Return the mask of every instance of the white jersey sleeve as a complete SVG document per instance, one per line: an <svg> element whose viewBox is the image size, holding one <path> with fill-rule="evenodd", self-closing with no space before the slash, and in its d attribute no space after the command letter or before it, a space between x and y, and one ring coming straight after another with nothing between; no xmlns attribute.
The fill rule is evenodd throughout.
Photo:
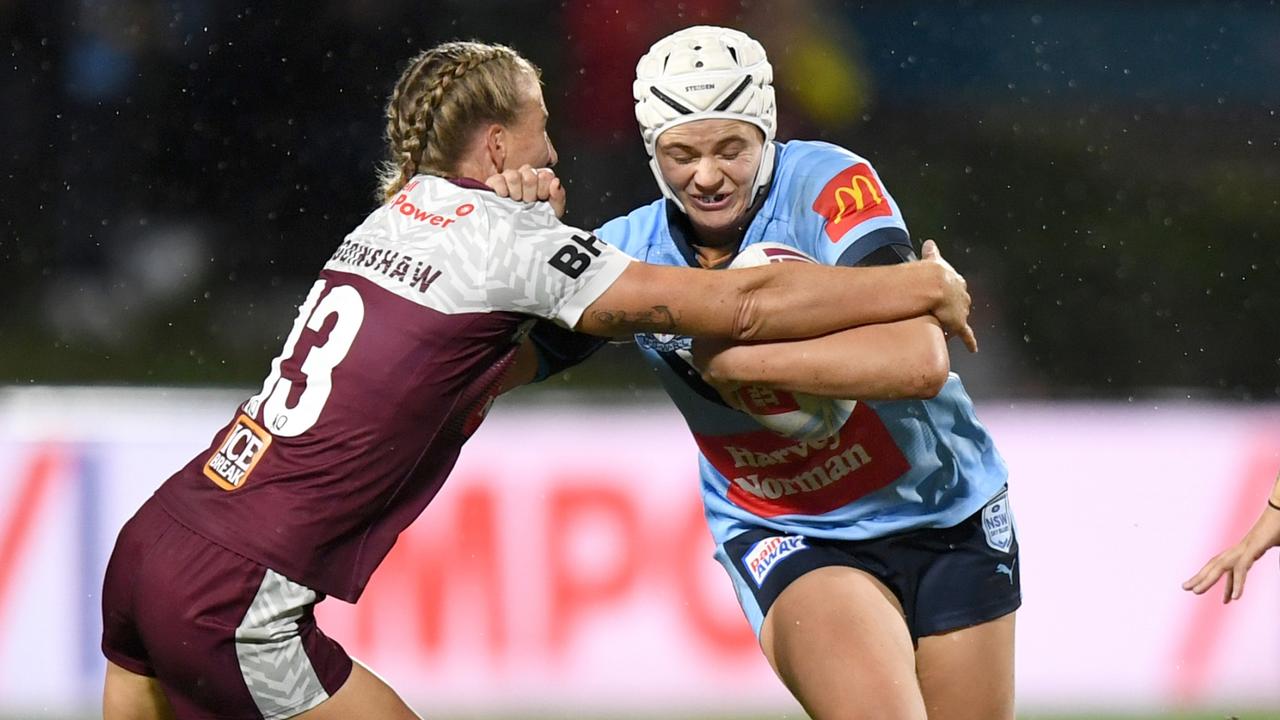
<svg viewBox="0 0 1280 720"><path fill-rule="evenodd" d="M488 246L489 254L485 264L485 295L487 303L492 309L520 312L552 320L567 328L573 329L587 307L612 285L632 261L630 257L589 232L560 223L547 203L520 205L513 202L489 204L491 242Z"/></svg>
<svg viewBox="0 0 1280 720"><path fill-rule="evenodd" d="M390 201L376 210L346 238L325 268L359 275L407 300L445 314L511 311L547 319L572 329L585 311L624 271L632 259L586 231L561 224L547 203L522 203L499 197L489 190L436 177L418 175Z"/></svg>

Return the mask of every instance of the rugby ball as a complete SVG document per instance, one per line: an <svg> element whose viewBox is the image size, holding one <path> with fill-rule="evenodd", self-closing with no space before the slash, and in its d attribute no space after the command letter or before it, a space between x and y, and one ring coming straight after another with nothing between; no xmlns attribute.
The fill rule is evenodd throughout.
<svg viewBox="0 0 1280 720"><path fill-rule="evenodd" d="M768 430L787 437L804 440L818 440L834 434L847 422L855 407L856 401L789 392L756 385L718 386L722 396L729 405L747 414ZM811 257L796 248L779 243L762 242L745 247L730 264L729 268L742 268L781 262L816 262Z"/></svg>

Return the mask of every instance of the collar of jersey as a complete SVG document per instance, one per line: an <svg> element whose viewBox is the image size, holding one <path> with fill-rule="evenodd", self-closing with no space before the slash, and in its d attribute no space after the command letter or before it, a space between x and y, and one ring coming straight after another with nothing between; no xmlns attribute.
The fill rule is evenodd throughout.
<svg viewBox="0 0 1280 720"><path fill-rule="evenodd" d="M466 188L494 192L493 189L484 183L474 179L466 177L460 177L456 178L443 178L456 186Z"/></svg>

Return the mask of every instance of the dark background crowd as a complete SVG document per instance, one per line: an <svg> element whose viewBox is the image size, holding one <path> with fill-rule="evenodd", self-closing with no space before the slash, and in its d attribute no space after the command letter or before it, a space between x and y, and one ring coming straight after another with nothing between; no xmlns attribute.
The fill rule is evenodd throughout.
<svg viewBox="0 0 1280 720"><path fill-rule="evenodd" d="M775 68L782 138L827 139L870 158L903 210L916 241L933 237L970 281L982 353L953 359L975 394L989 397L1275 399L1280 393L1280 10L1276 2L1038 2L914 1L910 2L622 0L318 0L306 4L202 0L0 0L0 33L8 52L0 76L0 222L0 382L256 386L293 320L294 308L337 243L375 206L375 170L383 157L384 103L408 57L444 39L474 39L511 44L541 67L573 225L592 227L658 196L632 116L630 85L635 62L652 41L681 26L703 23L733 25L761 39ZM652 388L631 347L616 345L549 387Z"/></svg>

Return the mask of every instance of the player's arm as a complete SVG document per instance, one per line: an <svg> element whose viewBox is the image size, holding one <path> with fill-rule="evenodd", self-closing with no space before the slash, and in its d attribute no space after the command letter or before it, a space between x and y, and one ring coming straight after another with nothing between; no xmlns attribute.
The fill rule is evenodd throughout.
<svg viewBox="0 0 1280 720"><path fill-rule="evenodd" d="M499 392L504 393L521 385L544 380L579 364L584 361L607 343L607 339L570 331L546 320L538 320L518 348L515 360L500 384Z"/></svg>
<svg viewBox="0 0 1280 720"><path fill-rule="evenodd" d="M498 389L499 394L505 393L516 388L535 381L539 364L538 355L531 341L525 338L521 343L517 350L515 361L503 376Z"/></svg>
<svg viewBox="0 0 1280 720"><path fill-rule="evenodd" d="M633 263L584 313L574 329L596 335L616 336L639 332L669 332L730 338L738 341L810 337L860 325L888 322L933 314L947 334L959 336L972 352L977 350L976 337L967 323L970 301L965 281L942 257L931 242L926 244L925 263L854 269L793 263L711 273L700 270ZM492 176L485 181L498 195L522 201L551 200L558 217L564 208L564 195L550 170L523 167Z"/></svg>
<svg viewBox="0 0 1280 720"><path fill-rule="evenodd" d="M749 268L713 271L632 263L584 312L574 329L596 335L614 336L642 332L664 332L725 338L739 342L775 339L814 337L857 326L933 314L945 319L946 326L977 346L967 322L970 300L964 280L935 251L924 261L884 267L848 268L800 263L781 263Z"/></svg>
<svg viewBox="0 0 1280 720"><path fill-rule="evenodd" d="M871 278L866 287L850 282L840 292L808 294L822 279L789 287L786 278L791 274L828 276L850 273L853 269L795 263L776 264L739 270L711 271L664 267L633 262L583 313L575 329L597 335L624 334L646 331L721 337L721 343L699 338L694 351L715 349L702 357L709 381L759 384L829 396L880 399L934 396L946 380L950 362L940 324L928 313L910 320L849 328L802 341L740 344L744 340L826 332L831 323L875 322L876 301L887 317L910 311L910 302L930 303L928 292L900 307L891 302L913 296L899 289L892 275L926 266L924 262L881 268L863 268L857 274ZM515 362L504 378L501 393L579 363L598 348L602 340L541 323L542 337L535 332L521 345ZM962 287L952 284L953 302L969 304ZM841 314L837 309L855 307L861 314ZM758 328L757 315L772 320ZM928 279L907 286L928 287ZM874 284L882 278L888 280L882 289ZM824 302L841 303L829 309ZM764 275L739 280L742 275Z"/></svg>
<svg viewBox="0 0 1280 720"><path fill-rule="evenodd" d="M1280 476L1278 476L1267 503L1257 521L1239 542L1213 558L1194 576L1182 584L1183 589L1202 595L1226 574L1227 579L1224 585L1223 602L1228 603L1242 596L1246 577L1252 565L1272 547L1280 547Z"/></svg>
<svg viewBox="0 0 1280 720"><path fill-rule="evenodd" d="M793 341L743 344L697 338L693 346L694 364L702 370L705 380L714 385L749 384L830 397L878 400L934 397L942 389L950 370L946 338L938 321L931 315L907 320L857 327L814 338ZM843 257L839 261L865 266L907 267L918 264L903 232L901 240L876 246L873 252ZM926 241L924 252L927 260L936 252L936 245Z"/></svg>
<svg viewBox="0 0 1280 720"><path fill-rule="evenodd" d="M949 356L941 327L931 315L904 321L857 327L815 338L790 341L742 344L698 338L693 345L693 361L711 385L755 385L828 397L870 400L923 399L934 397L943 387L949 375Z"/></svg>

